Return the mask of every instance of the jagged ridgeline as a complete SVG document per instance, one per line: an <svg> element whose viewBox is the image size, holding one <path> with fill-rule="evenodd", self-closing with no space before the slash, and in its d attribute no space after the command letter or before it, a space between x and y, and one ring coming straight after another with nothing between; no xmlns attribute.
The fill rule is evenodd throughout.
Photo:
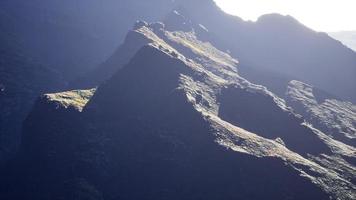
<svg viewBox="0 0 356 200"><path fill-rule="evenodd" d="M131 44L130 38L142 42L125 65L117 65L117 71L96 89L80 90L44 95L39 99L24 125L23 140L20 159L12 168L15 175L6 180L5 192L9 199L22 199L28 197L35 199L286 199L353 199L355 194L353 161L355 156L354 148L335 140L328 135L305 123L301 117L295 114L286 106L284 101L262 86L252 84L238 74L238 61L226 53L201 40L199 34L209 31L202 25L192 25L187 31L167 30L164 23L138 22L130 33L124 45ZM28 166L24 172L21 166ZM112 68L101 68L105 71ZM180 14L175 12L179 19Z"/></svg>

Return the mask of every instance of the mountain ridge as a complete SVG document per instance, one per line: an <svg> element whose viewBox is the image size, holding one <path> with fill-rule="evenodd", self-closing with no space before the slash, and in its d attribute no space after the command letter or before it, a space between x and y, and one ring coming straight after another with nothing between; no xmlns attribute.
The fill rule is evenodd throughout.
<svg viewBox="0 0 356 200"><path fill-rule="evenodd" d="M341 157L353 157L354 147L336 150L332 148L333 140L329 138L330 144L321 139L328 136L304 124L302 119L292 122L312 132L304 132L318 138L330 150L314 151L310 149L306 152L293 148L296 152L288 149L292 147L281 133L279 137L266 138L261 136L262 132L258 133L249 132L237 126L244 124L240 122L231 124L220 118L219 107L227 104L222 102L217 95L230 96L230 94L217 92L232 85L239 91L243 87L242 94L255 94L255 100L267 95L278 109L275 113L286 119L281 113L289 113L294 116L291 110L285 105L284 101L268 91L265 87L252 84L237 75L237 61L225 54L223 61L214 56L220 51L211 47L212 56L207 56L199 48L208 49L192 32L173 32L152 28L154 24L141 23L137 28L142 34L152 39L150 43L143 46L127 64L108 80L101 84L85 106L82 112L64 110L50 109L55 113L29 117L25 127L24 155L28 160L36 159L49 161L65 155L69 153L60 141L55 139L62 134L57 131L53 131L53 126L43 127L38 117L43 116L58 116L61 123L67 124L71 121L76 122L77 126L62 130L64 134L74 137L71 149L76 152L68 158L70 163L76 163L77 167L86 166L78 175L83 177L105 197L141 198L143 194L149 197L156 197L160 191L159 187L167 188L166 197L189 194L190 198L206 196L199 192L188 193L184 186L181 192L174 192L177 183L187 183L173 174L179 174L184 177L196 170L204 163L207 171L203 170L198 177L192 180L200 182L205 173L212 172L208 166L216 166L210 160L217 159L226 164L217 166L232 173L233 163L240 159L240 168L250 174L256 173L255 169L246 170L254 165L254 159L243 159L246 155L255 157L266 165L271 165L280 170L293 170L285 174L273 173L281 178L282 182L275 182L276 186L284 188L290 177L304 188L308 188L306 193L301 193L292 188L280 193L266 193L262 195L280 199L291 195L298 199L314 196L315 198L326 199L328 195L344 199L352 198L354 186L347 175L334 171L329 164L322 162L321 152L325 153L333 164L337 157L341 156L338 164L346 168L350 166ZM55 174L57 170L67 178L75 178L77 175L64 171L52 164L38 172L35 164L29 177L38 176L45 171L50 180L57 182ZM115 185L119 185L131 192L134 186L142 189L141 193L128 193L123 189L115 192L105 183L108 179ZM158 184L146 191L143 186L141 176L148 177L148 182ZM119 178L110 180L111 175L116 173L116 177L126 177L125 172L131 174L127 180L133 180L125 185ZM237 197L251 197L251 192L233 193L229 190L228 194ZM91 149L74 149L84 139ZM52 191L60 190L63 186L58 181L59 186L40 186ZM217 187L221 191L225 191L214 183L207 182L199 191L206 187ZM193 44L190 52L183 48ZM153 167L144 169L140 163ZM317 149L316 143L311 142L310 146ZM63 114L69 116L68 121L63 118ZM154 166L159 167L161 173L155 170ZM57 152L54 156L45 152ZM69 169L67 164L63 163L64 169ZM237 188L238 183L229 182ZM248 106L248 101L239 101ZM340 186L344 184L348 185L347 189ZM289 167L282 167L284 161ZM159 176L149 176L150 172ZM263 172L261 176L269 180ZM328 194L320 192L318 187ZM115 168L122 169L118 173ZM237 113L245 114L236 109ZM45 146L38 144L43 141ZM99 174L93 175L99 169ZM259 199L258 193L254 198ZM170 181L176 180L176 184ZM36 196L40 194L31 193Z"/></svg>
<svg viewBox="0 0 356 200"><path fill-rule="evenodd" d="M268 20L272 22L267 26L258 22L246 22L237 17L223 13L216 5L208 5L200 8L200 12L194 12L194 8L185 7L177 12L181 14L187 16L190 20L205 26L213 36L210 41L216 48L229 50L234 57L238 57L240 61L246 65L253 66L262 70L276 71L285 75L294 76L303 81L344 99L355 103L355 98L354 94L356 82L352 75L356 74L355 53L324 33L315 32L296 22L296 20L284 20L292 17L277 15L267 15L261 18L262 19L267 17L279 20ZM299 26L282 25L278 22L288 22L291 21ZM327 69L330 73L321 75L319 72ZM171 23L168 21L163 21L167 24ZM338 66L343 66L341 71Z"/></svg>

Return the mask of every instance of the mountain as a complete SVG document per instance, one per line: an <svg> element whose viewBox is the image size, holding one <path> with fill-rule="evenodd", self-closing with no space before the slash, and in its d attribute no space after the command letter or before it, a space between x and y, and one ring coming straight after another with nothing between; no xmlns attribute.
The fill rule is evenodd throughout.
<svg viewBox="0 0 356 200"><path fill-rule="evenodd" d="M230 53L234 57L240 58L241 66L241 71L247 79L265 80L270 85L265 85L274 92L280 92L284 93L288 85L289 81L298 80L314 86L332 95L347 101L356 102L356 84L354 76L356 73L356 53L347 48L339 42L333 39L326 34L316 32L306 27L290 16L284 16L276 14L272 14L263 16L256 22L245 21L235 16L228 15L218 8L214 2L204 0L186 1L182 0L177 3L177 9L166 16L163 22L167 25L167 29L180 27L184 30L184 22L188 21L203 27L209 32L208 36L204 33L199 33L201 38L212 43L216 47ZM179 20L175 17L176 13L189 20ZM272 79L278 74L280 78L278 83ZM266 74L266 78L261 74ZM107 62L102 65L108 65ZM329 73L321 73L327 71Z"/></svg>
<svg viewBox="0 0 356 200"><path fill-rule="evenodd" d="M266 86L275 94L287 100L287 104L294 109L312 124L326 133L330 136L354 146L354 139L352 135L356 133L354 129L355 113L353 112L354 108L354 104L347 102L336 96L316 87L310 85L304 88L297 85L291 85L291 83L300 83L304 85L309 85L299 81L294 80L301 80L293 75L287 75L282 72L276 72L272 70L257 67L248 62L241 61L238 70L240 75L255 83ZM87 88L96 87L111 77L115 71L121 69L133 56L137 50L152 40L148 39L142 34L140 29L133 29L126 37L125 41L111 57L108 61L83 77L77 81L82 83L76 86L80 88ZM215 34L207 29L204 25L195 23L187 17L177 11L173 11L167 16L165 20L167 24L159 23L150 24L157 29L175 29L184 30L188 32L193 32L203 41L213 41L217 38ZM313 90L313 96L301 96L309 93L302 91L297 91L303 88L307 91ZM139 26L146 23L139 22L134 26ZM187 54L191 54L185 50L183 51ZM324 104L323 101L330 102ZM297 92L291 93L292 90ZM289 18L293 21L295 19Z"/></svg>
<svg viewBox="0 0 356 200"><path fill-rule="evenodd" d="M134 33L147 41L124 66L118 63L118 71L96 89L88 90L77 90L43 95L37 102L24 124L23 140L18 160L8 166L11 170L5 175L1 191L5 199L115 199L330 199L353 199L356 190L353 164L355 157L355 149L306 124L301 116L294 114L284 101L262 86L253 84L239 75L239 62L202 39L195 33L207 31L201 26L192 24L176 30L167 30L163 23L151 23L139 22L129 34Z"/></svg>
<svg viewBox="0 0 356 200"><path fill-rule="evenodd" d="M211 0L108 1L104 3L96 0L82 1L57 0L45 1L4 0L0 2L0 139L2 163L0 170L0 197L6 200L29 199L57 200L86 199L98 200L139 199L330 199L350 200L356 198L355 101L355 53L327 35L310 30L291 17L274 14L261 17L257 22L247 22L223 12ZM162 22L148 23L137 18L153 21L157 18Z"/></svg>
<svg viewBox="0 0 356 200"><path fill-rule="evenodd" d="M337 40L341 41L343 44L355 51L356 51L356 31L342 31L338 32L332 32L328 33L329 35Z"/></svg>

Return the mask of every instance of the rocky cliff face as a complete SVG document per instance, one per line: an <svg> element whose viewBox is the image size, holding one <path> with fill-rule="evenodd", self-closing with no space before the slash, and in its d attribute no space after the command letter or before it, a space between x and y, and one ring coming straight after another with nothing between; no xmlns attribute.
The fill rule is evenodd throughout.
<svg viewBox="0 0 356 200"><path fill-rule="evenodd" d="M320 131L305 123L285 105L284 101L262 86L252 84L238 74L238 61L207 43L201 41L195 33L196 27L190 27L189 31L166 31L163 24L138 23L133 31L146 39L147 43L137 51L130 61L94 91L74 91L63 93L46 95L39 100L24 126L24 138L19 166L28 165L30 170L20 173L22 167L12 167L16 175L9 182L21 182L15 188L23 192L10 193L14 190L9 183L4 187L10 200L27 197L39 199L70 199L74 197L97 199L231 199L327 199L331 197L335 199L353 199L355 192L354 180L355 168L350 162L356 157L354 148L337 141Z"/></svg>

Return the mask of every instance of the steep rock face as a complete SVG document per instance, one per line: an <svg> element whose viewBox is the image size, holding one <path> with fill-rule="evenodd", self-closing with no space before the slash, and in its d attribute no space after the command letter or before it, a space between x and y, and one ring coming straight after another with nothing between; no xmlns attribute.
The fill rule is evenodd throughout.
<svg viewBox="0 0 356 200"><path fill-rule="evenodd" d="M339 100L333 99L323 99L323 101L317 101L318 93L314 93L314 88L310 85L303 83L299 81L291 81L289 84L288 89L286 93L287 98L286 99L289 104L299 113L306 117L307 120L321 130L329 134L335 138L348 144L355 146L356 128L356 106L349 102L344 102Z"/></svg>
<svg viewBox="0 0 356 200"><path fill-rule="evenodd" d="M257 22L245 22L241 19L224 13L213 3L205 3L198 7L190 6L184 6L176 11L184 16L192 22L196 24L202 24L212 35L210 42L215 46L223 50L229 50L233 56L239 58L240 62L245 66L252 66L257 69L262 73L265 70L275 73L277 72L295 79L301 80L336 96L348 101L356 102L356 84L354 76L356 73L356 53L347 48L339 42L333 39L324 33L317 33L306 27L290 16L283 16L275 14L262 16ZM169 17L165 22L166 24L177 23ZM265 85L268 87L279 87L276 85ZM199 12L194 11L199 8Z"/></svg>
<svg viewBox="0 0 356 200"><path fill-rule="evenodd" d="M20 165L29 165L31 170L11 178L10 183L19 182L23 184L18 189L25 192L10 193L14 190L9 183L5 188L10 199L22 199L22 195L40 199L70 198L79 194L98 199L259 199L265 198L272 199L327 199L331 196L336 199L354 199L355 188L354 183L355 167L343 159L356 157L354 148L346 145L335 145L336 141L310 126L306 125L286 107L283 101L265 88L248 82L237 74L237 61L209 44L199 40L194 32L166 31L156 24L149 25L144 23L137 29L151 41L137 52L130 62L107 81L100 85L93 96L84 95L91 100L79 105L85 105L83 109L74 110L72 105L82 101L83 97L79 92L74 92L46 95L51 101L40 101L28 119L24 131L24 142ZM307 138L307 145L292 141L293 135L285 128L291 124L298 130L300 135ZM252 119L250 115L261 115L261 129L257 130L245 125ZM257 104L263 104L275 113L268 118L262 114L265 110L259 111L253 107ZM255 101L240 98L245 96L252 96ZM77 98L81 100L68 100L68 96ZM235 104L246 107L246 112ZM242 121L233 117L241 115ZM289 122L276 124L279 120ZM229 88L234 88L230 94Z"/></svg>

